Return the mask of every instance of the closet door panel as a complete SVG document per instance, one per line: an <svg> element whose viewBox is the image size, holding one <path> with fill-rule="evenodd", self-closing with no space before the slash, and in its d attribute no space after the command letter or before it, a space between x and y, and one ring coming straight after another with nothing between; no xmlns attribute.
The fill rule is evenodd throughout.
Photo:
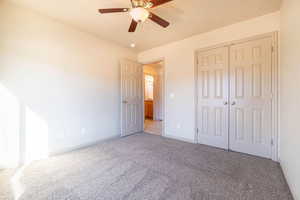
<svg viewBox="0 0 300 200"><path fill-rule="evenodd" d="M272 106L271 77L272 70L271 69L272 64L271 61L271 38L266 38L234 45L230 47L230 129L229 133L230 137L230 149L234 151L270 158L271 154L271 110Z"/></svg>
<svg viewBox="0 0 300 200"><path fill-rule="evenodd" d="M198 93L198 142L203 144L225 149L228 149L228 96L229 92L228 85L229 82L228 77L228 51L229 51L227 47L223 47L221 48L200 52L197 54L198 64L197 68L198 70L198 84L197 82Z"/></svg>

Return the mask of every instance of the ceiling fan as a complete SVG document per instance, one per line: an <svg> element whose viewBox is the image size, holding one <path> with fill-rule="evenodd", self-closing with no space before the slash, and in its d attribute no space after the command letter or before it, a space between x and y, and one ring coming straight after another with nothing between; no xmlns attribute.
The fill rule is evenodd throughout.
<svg viewBox="0 0 300 200"><path fill-rule="evenodd" d="M132 8L118 8L98 9L101 14L111 13L124 12L129 12L132 18L132 21L128 31L131 32L135 32L138 23L144 22L145 20L149 18L150 19L154 22L165 28L169 26L171 24L170 23L160 17L149 11L152 8L159 6L168 2L172 1L174 0L131 0Z"/></svg>

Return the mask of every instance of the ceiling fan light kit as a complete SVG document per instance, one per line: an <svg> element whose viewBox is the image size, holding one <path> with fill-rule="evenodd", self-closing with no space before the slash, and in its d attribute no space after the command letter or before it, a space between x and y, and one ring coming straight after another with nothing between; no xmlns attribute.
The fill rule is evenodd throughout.
<svg viewBox="0 0 300 200"><path fill-rule="evenodd" d="M170 23L151 12L149 10L154 7L159 6L168 2L172 1L174 0L131 0L132 8L117 8L99 9L99 12L102 14L120 12L129 12L130 16L132 17L132 21L130 25L129 32L135 32L138 23L141 23L149 19L161 26L165 28L169 26L171 24Z"/></svg>
<svg viewBox="0 0 300 200"><path fill-rule="evenodd" d="M137 22L144 22L147 18L148 20L148 18L150 14L148 10L142 7L137 7L132 9L131 9L129 13L130 13L131 17Z"/></svg>

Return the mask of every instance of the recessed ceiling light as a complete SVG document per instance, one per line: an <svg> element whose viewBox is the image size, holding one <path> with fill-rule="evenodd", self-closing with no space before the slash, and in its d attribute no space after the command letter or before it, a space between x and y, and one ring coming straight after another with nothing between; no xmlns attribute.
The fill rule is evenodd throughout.
<svg viewBox="0 0 300 200"><path fill-rule="evenodd" d="M134 48L136 46L133 42L131 45L130 43L130 47Z"/></svg>

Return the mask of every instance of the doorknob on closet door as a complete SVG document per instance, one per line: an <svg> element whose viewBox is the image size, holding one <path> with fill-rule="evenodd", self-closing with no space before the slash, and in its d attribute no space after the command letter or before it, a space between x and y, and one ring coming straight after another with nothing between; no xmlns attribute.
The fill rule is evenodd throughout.
<svg viewBox="0 0 300 200"><path fill-rule="evenodd" d="M129 102L127 101L122 101L122 103L127 104Z"/></svg>
<svg viewBox="0 0 300 200"><path fill-rule="evenodd" d="M234 100L231 104L232 106L236 105L236 102Z"/></svg>
<svg viewBox="0 0 300 200"><path fill-rule="evenodd" d="M226 101L225 100L224 105L228 105L228 102Z"/></svg>

